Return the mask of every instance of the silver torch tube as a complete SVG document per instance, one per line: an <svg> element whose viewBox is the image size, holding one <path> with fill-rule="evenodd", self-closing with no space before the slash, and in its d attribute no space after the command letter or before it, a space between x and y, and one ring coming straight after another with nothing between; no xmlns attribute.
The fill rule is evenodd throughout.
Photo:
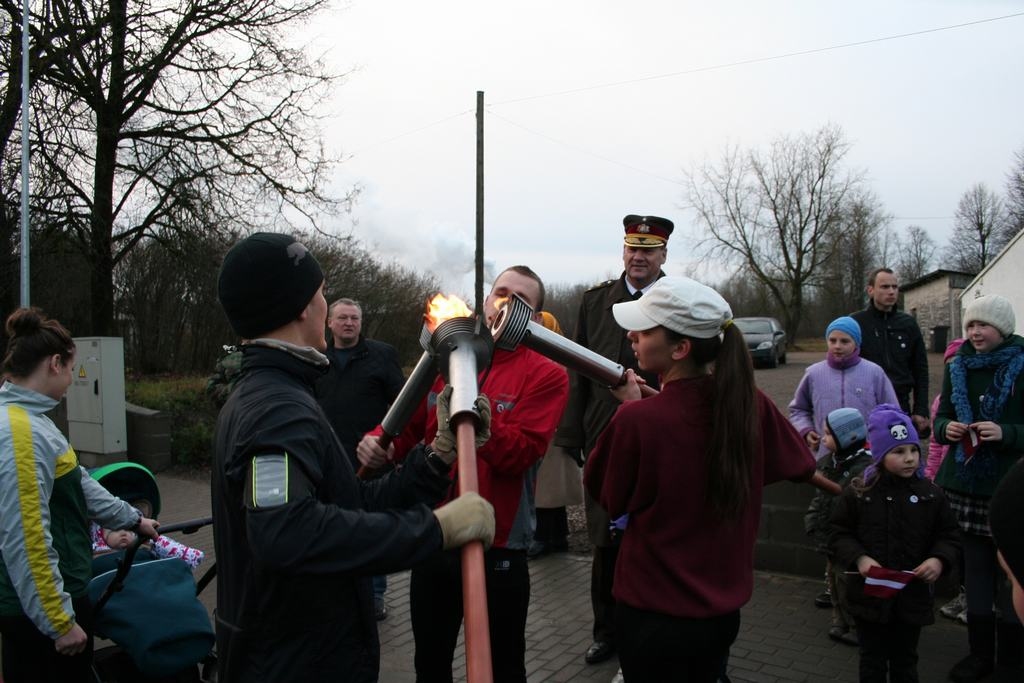
<svg viewBox="0 0 1024 683"><path fill-rule="evenodd" d="M626 377L624 367L546 328L532 319L534 311L521 297L513 294L495 316L491 329L497 348L512 350L521 344L570 369L610 387L620 386Z"/></svg>
<svg viewBox="0 0 1024 683"><path fill-rule="evenodd" d="M379 445L385 449L403 430L417 408L429 391L438 374L438 364L430 346L431 333L425 324L421 329L419 342L424 351L413 370L381 422L383 433L379 440ZM370 477L375 470L364 465L359 468L357 475L362 479Z"/></svg>
<svg viewBox="0 0 1024 683"><path fill-rule="evenodd" d="M424 351L410 375L388 410L381 423L383 430L389 441L400 434L416 409L428 392L438 374L438 366L430 345L431 333L425 324L421 329L419 342Z"/></svg>

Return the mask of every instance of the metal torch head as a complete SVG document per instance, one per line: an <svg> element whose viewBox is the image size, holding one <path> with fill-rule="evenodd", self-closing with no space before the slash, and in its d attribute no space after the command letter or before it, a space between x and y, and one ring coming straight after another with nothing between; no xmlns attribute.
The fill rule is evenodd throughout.
<svg viewBox="0 0 1024 683"><path fill-rule="evenodd" d="M479 370L490 365L494 347L494 340L484 322L476 318L460 317L447 320L440 324L432 335L430 344L437 362L441 374L453 388L450 411L452 417L465 412L475 413L474 403L479 391L477 380Z"/></svg>
<svg viewBox="0 0 1024 683"><path fill-rule="evenodd" d="M625 367L546 328L533 320L534 310L520 297L513 293L494 317L490 330L497 347L506 350L515 350L520 344L574 371L610 387L618 386L624 381Z"/></svg>
<svg viewBox="0 0 1024 683"><path fill-rule="evenodd" d="M497 347L504 350L514 350L523 340L527 335L528 327L534 316L534 310L522 297L513 293L507 299L494 318L490 331Z"/></svg>

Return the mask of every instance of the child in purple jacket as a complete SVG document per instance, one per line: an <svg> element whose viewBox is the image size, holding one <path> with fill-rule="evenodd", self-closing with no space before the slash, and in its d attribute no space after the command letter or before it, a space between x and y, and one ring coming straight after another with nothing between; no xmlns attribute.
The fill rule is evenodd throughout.
<svg viewBox="0 0 1024 683"><path fill-rule="evenodd" d="M832 320L826 329L825 336L828 346L825 359L808 367L789 405L789 419L819 461L826 451L821 441L827 414L839 408L856 408L866 420L872 409L882 403L898 403L891 383L880 366L859 356L862 337L859 324L848 315Z"/></svg>
<svg viewBox="0 0 1024 683"><path fill-rule="evenodd" d="M859 356L862 334L859 324L852 317L844 316L831 321L824 334L828 345L825 359L808 367L789 405L789 420L801 435L819 463L830 454L823 441L826 417L833 411L842 408L855 408L865 421L873 408L882 403L899 403L892 385L880 366ZM826 569L824 591L815 598L815 605L824 608L833 608L830 583Z"/></svg>

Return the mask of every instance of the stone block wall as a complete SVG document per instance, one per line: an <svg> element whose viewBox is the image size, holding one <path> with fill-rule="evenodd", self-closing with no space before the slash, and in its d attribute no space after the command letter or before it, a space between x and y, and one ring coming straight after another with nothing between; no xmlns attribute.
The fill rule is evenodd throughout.
<svg viewBox="0 0 1024 683"><path fill-rule="evenodd" d="M780 482L764 488L759 532L755 547L754 567L759 570L788 573L816 577L824 576L825 557L815 551L804 529L804 514L816 490L808 484L796 484L789 482Z"/></svg>

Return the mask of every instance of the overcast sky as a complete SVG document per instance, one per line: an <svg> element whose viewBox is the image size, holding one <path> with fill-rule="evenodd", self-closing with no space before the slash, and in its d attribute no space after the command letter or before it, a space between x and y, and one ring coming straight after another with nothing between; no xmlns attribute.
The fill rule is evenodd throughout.
<svg viewBox="0 0 1024 683"><path fill-rule="evenodd" d="M863 170L898 231L918 223L944 246L959 197L977 181L1002 193L1015 150L1024 148L1024 15L985 21L1024 12L1024 2L960 1L760 2L522 0L512 3L461 0L429 3L400 0L354 0L337 6L307 31L337 70L351 72L335 93L326 144L346 159L335 178L339 191L356 183L364 189L349 221L337 222L339 232L350 231L384 258L438 273L454 291L471 294L475 216L475 91L486 91L486 260L498 269L520 262L534 267L547 282L595 282L620 273L622 217L629 213L661 215L677 223L665 270L680 274L693 256L687 237L699 231L683 197L684 170L719 156L727 144L765 148L772 139L839 124L851 145L847 167Z"/></svg>

